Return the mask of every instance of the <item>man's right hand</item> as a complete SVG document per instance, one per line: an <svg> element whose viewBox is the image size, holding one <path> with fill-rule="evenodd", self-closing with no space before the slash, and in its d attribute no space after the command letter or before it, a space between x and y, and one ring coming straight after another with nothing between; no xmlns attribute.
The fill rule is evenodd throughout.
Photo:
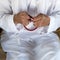
<svg viewBox="0 0 60 60"><path fill-rule="evenodd" d="M24 25L25 26L29 24L29 22L30 16L25 12L21 12L15 15L14 16L14 23L16 24L20 23Z"/></svg>

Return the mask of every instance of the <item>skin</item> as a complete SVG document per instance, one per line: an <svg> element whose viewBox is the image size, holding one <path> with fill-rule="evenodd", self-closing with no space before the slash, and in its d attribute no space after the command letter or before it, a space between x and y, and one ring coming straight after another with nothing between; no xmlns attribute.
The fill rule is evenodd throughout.
<svg viewBox="0 0 60 60"><path fill-rule="evenodd" d="M20 23L24 25L25 26L29 24L29 22L30 16L26 13L28 12L23 12L25 11L19 13L15 15L14 16L14 23L16 24Z"/></svg>
<svg viewBox="0 0 60 60"><path fill-rule="evenodd" d="M40 14L34 17L31 17L33 18L32 21L34 22L34 26L38 27L47 26L48 26L50 22L50 18L46 15L42 14ZM15 15L14 18L14 23L16 24L20 23L24 25L24 26L28 25L30 21L29 21L31 18L28 14L29 13L22 11L24 12L21 12Z"/></svg>
<svg viewBox="0 0 60 60"><path fill-rule="evenodd" d="M50 23L50 19L47 15L41 14L37 15L36 18L35 16L33 21L35 26L39 27L48 26Z"/></svg>
<svg viewBox="0 0 60 60"><path fill-rule="evenodd" d="M47 15L41 14L37 15L36 17L32 17L32 20L31 17L27 14L29 13L22 11L24 12L17 13L19 14L14 15L14 23L16 24L20 23L24 25L24 26L28 25L30 21L29 22L30 18L34 23L35 26L37 27L48 26L50 23L50 19ZM60 33L59 35L60 29L59 27L56 31L53 32L59 36L60 39ZM0 31L0 36L3 30L1 28Z"/></svg>

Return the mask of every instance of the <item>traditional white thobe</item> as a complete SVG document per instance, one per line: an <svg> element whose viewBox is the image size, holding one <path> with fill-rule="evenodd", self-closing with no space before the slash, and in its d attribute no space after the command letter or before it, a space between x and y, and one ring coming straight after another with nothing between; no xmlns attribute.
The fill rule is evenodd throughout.
<svg viewBox="0 0 60 60"><path fill-rule="evenodd" d="M23 30L25 29L21 26L23 25L20 25L21 29L20 27L20 31L17 30L16 25L15 25L13 20L14 14L16 14L22 11L25 11L32 16L36 16L40 13L42 13L48 15L50 18L50 23L47 30L46 29L47 33L54 31L59 27L60 27L60 19L59 21L60 15L60 0L46 0L48 1L44 0L20 0L22 1L18 0L3 0L5 1L0 0L0 28L4 29L4 31L1 38L3 50L6 52L8 52L7 55L7 60L10 60L8 59L13 60L33 60L33 56L34 58L36 55L36 60L50 60L48 59L53 60L53 59L55 60L56 57L55 57L57 53L59 50L59 43L58 39L59 40L57 36L54 34L47 34L42 36L41 37L40 32L36 32L39 31L39 27L36 31L33 32L30 32L26 30ZM34 37L31 37L31 33L32 33L32 36ZM47 43L48 40L48 45ZM36 54L35 56L33 55ZM19 35L18 33L19 31ZM30 35L30 39L29 37ZM44 37L45 35L45 39ZM11 39L12 38L14 39ZM17 39L18 38L20 39ZM39 50L41 51L38 51Z"/></svg>

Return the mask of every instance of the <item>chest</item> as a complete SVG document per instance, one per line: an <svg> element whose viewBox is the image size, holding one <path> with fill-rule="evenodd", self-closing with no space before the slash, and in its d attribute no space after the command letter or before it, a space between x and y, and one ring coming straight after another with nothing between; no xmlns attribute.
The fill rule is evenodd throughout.
<svg viewBox="0 0 60 60"><path fill-rule="evenodd" d="M28 11L28 9L29 9L29 13L33 12L31 13L38 14L38 13L44 13L44 14L47 14L48 11L50 12L50 10L52 9L52 7L54 5L52 0L13 0L11 1L12 9L13 10L13 14L19 13L20 11ZM34 10L32 11L32 10ZM29 8L30 8L30 9ZM31 12L30 11L31 11Z"/></svg>

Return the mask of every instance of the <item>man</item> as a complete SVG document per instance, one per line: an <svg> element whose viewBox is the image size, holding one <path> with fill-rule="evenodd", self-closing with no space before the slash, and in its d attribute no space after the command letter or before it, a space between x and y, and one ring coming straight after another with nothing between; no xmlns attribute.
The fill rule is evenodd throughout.
<svg viewBox="0 0 60 60"><path fill-rule="evenodd" d="M56 30L56 29L60 27L60 19L59 21L60 15L60 1L58 0L20 0L22 1L16 0L6 0L2 1L2 0L0 2L0 28L2 28L4 30L1 38L1 43L4 51L7 52L7 60L23 60L21 59L26 60L33 60L33 56L35 60L35 56L36 56L36 60L50 60L48 59L53 60L54 58L54 60L57 58L55 57L57 53L59 50L59 40L57 36L53 33L52 34L50 33ZM43 33L47 33L46 35L44 34L40 36L41 35L37 35L35 38L34 34L32 38L34 41L30 41L31 40L30 39L26 39L26 40L30 40L29 41L19 40L17 39L15 38L19 38L17 35L18 34L14 34L17 36L14 37L13 34L13 32L16 33L20 32L21 32L21 33L20 33L20 37L22 36L23 36L25 38L29 35L24 36L24 35L25 34L21 35L22 31L22 27L23 28L22 25L25 26L27 26L29 24L30 20L32 21L34 26L40 29L39 27L44 27L44 30L46 27L46 32L45 29ZM19 23L21 25L19 25L21 28L19 29L16 27ZM14 38L16 39L14 39L12 40L11 38L13 37ZM47 43L47 40L49 44L45 44ZM40 43L41 41L41 45L40 47ZM36 54L34 57L35 52ZM35 31L38 33L37 31L39 30ZM21 30L21 31L20 31L18 30ZM12 36L10 36L11 34ZM56 43L56 47L55 45ZM41 51L38 51L39 50Z"/></svg>

